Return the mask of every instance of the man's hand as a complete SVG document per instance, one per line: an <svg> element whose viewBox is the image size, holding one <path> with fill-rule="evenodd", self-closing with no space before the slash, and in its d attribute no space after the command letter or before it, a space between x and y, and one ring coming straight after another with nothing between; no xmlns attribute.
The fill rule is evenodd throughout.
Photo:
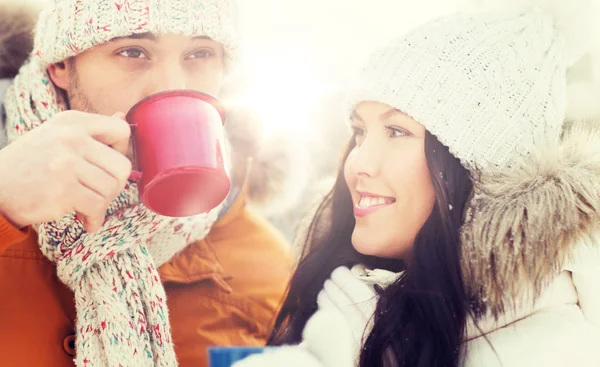
<svg viewBox="0 0 600 367"><path fill-rule="evenodd" d="M0 214L16 226L23 227L36 223L60 219L74 210L83 222L86 231L92 232L100 228L104 222L106 210L112 200L116 198L123 189L131 172L131 162L126 158L131 130L120 113L110 117L74 111L67 111L61 113L0 151Z"/></svg>

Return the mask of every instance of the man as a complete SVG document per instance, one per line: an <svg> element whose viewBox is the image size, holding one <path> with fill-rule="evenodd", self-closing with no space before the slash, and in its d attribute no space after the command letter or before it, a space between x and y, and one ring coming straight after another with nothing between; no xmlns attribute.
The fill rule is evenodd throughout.
<svg viewBox="0 0 600 367"><path fill-rule="evenodd" d="M35 45L30 57L11 84L4 100L6 130L10 143L0 151L0 362L7 366L175 366L207 366L207 347L214 345L263 345L291 271L291 256L283 238L268 223L247 209L249 182L267 181L268 172L252 170L240 163L233 169L250 175L233 174L233 189L223 206L201 216L178 219L159 217L137 203L137 183L132 177L128 154L130 130L122 116L138 101L151 94L174 89L194 89L217 95L235 59L236 49L233 7L229 0L54 0L42 11L35 30ZM235 147L244 143L231 138L233 155L253 155Z"/></svg>

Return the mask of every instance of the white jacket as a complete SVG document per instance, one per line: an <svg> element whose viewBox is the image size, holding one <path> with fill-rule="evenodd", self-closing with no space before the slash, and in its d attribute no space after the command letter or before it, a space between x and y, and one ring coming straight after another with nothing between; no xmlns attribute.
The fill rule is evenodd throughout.
<svg viewBox="0 0 600 367"><path fill-rule="evenodd" d="M480 322L480 326L486 334L490 344L473 327L469 328L469 336L466 345L464 367L487 366L491 367L500 366L567 366L596 367L600 365L600 252L596 251L586 264L582 263L565 269L560 274L544 292L533 307L520 307L519 312L507 315L497 324L491 317ZM493 345L495 352L491 349L489 344ZM583 249L582 252L592 252Z"/></svg>

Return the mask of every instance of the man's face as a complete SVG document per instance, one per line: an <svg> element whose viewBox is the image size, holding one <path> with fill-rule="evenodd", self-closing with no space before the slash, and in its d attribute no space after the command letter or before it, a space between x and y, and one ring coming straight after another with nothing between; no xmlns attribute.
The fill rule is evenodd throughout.
<svg viewBox="0 0 600 367"><path fill-rule="evenodd" d="M71 109L111 116L117 112L127 113L132 106L145 97L160 92L176 89L192 89L218 96L224 73L224 58L222 45L205 37L192 38L187 36L169 34L143 34L122 38L118 38L88 50L62 64L53 65L48 69L55 84L66 91Z"/></svg>

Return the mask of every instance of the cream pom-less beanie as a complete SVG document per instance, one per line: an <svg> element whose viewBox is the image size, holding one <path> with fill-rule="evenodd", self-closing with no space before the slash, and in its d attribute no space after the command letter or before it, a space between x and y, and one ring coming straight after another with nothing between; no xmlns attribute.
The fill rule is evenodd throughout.
<svg viewBox="0 0 600 367"><path fill-rule="evenodd" d="M565 47L563 37L554 29L552 16L542 11L501 11L465 13L444 17L419 28L388 46L374 53L362 71L350 87L344 111L349 114L361 101L376 101L395 107L413 118L439 139L464 166L472 170L484 168L490 165L503 166L508 164L516 152L526 156L539 136L560 137L565 110Z"/></svg>

